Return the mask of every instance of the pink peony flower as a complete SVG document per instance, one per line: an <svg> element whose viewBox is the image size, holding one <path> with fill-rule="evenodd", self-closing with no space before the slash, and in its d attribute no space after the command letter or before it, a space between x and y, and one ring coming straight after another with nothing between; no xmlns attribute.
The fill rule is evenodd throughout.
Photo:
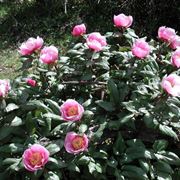
<svg viewBox="0 0 180 180"><path fill-rule="evenodd" d="M115 26L118 27L120 27L127 28L131 26L133 21L133 17L131 16L127 16L124 14L118 14L120 15L115 16L117 15L114 15L114 18L113 18Z"/></svg>
<svg viewBox="0 0 180 180"><path fill-rule="evenodd" d="M10 85L9 80L0 80L0 97L5 97L10 89L11 89Z"/></svg>
<svg viewBox="0 0 180 180"><path fill-rule="evenodd" d="M79 135L74 132L69 132L68 134L67 132L67 136L66 134L64 145L67 152L73 154L77 154L84 151L87 151L88 145L89 140L88 139L86 135L84 133L83 135Z"/></svg>
<svg viewBox="0 0 180 180"><path fill-rule="evenodd" d="M86 33L86 28L85 24L79 24L81 25L77 25L73 28L72 35L75 36L80 36Z"/></svg>
<svg viewBox="0 0 180 180"><path fill-rule="evenodd" d="M179 76L175 74L170 74L169 76L165 76L162 81L161 85L164 90L169 94L173 96L180 96L180 76Z"/></svg>
<svg viewBox="0 0 180 180"><path fill-rule="evenodd" d="M19 49L20 49L19 52L21 55L30 55L35 51L39 49L43 46L43 39L38 36L36 39L31 37L32 38L29 38L26 42L22 43L22 44Z"/></svg>
<svg viewBox="0 0 180 180"><path fill-rule="evenodd" d="M176 48L180 47L180 36L177 35L173 37L170 42L170 47L173 49L178 49Z"/></svg>
<svg viewBox="0 0 180 180"><path fill-rule="evenodd" d="M132 47L132 54L137 57L139 58L143 58L147 57L148 54L149 56L150 51L150 47L146 41L142 39L137 39L139 40L136 40Z"/></svg>
<svg viewBox="0 0 180 180"><path fill-rule="evenodd" d="M175 67L180 68L180 49L177 49L173 54L171 58L171 61L172 65L177 66Z"/></svg>
<svg viewBox="0 0 180 180"><path fill-rule="evenodd" d="M42 168L48 161L49 157L49 151L44 147L38 144L35 144L33 145L29 148L25 150L22 157L23 159L23 163L25 168L29 171L35 171Z"/></svg>
<svg viewBox="0 0 180 180"><path fill-rule="evenodd" d="M54 46L48 46L50 47L45 47L41 50L40 57L40 62L44 63L45 64L51 64L55 62L57 59L58 61L58 49Z"/></svg>
<svg viewBox="0 0 180 180"><path fill-rule="evenodd" d="M176 34L175 30L174 29L163 26L159 28L158 31L158 38L166 42L170 42L172 39Z"/></svg>
<svg viewBox="0 0 180 180"><path fill-rule="evenodd" d="M27 78L26 81L27 84L33 87L35 87L37 83L36 81L30 78Z"/></svg>
<svg viewBox="0 0 180 180"><path fill-rule="evenodd" d="M89 34L86 40L86 42L89 48L97 52L102 50L104 46L105 46L107 45L106 38L103 36L98 32L94 32L90 34Z"/></svg>
<svg viewBox="0 0 180 180"><path fill-rule="evenodd" d="M78 103L77 101L70 99L67 100L61 105L60 110L62 118L67 121L79 121L81 119L84 112L84 110L83 106Z"/></svg>

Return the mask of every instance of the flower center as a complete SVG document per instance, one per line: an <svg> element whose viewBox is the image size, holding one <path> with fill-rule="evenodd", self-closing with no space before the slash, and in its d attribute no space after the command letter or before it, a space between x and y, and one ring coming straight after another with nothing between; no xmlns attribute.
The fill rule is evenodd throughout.
<svg viewBox="0 0 180 180"><path fill-rule="evenodd" d="M76 106L72 106L74 107L70 107L67 111L67 115L69 116L73 116L78 114L78 107Z"/></svg>
<svg viewBox="0 0 180 180"><path fill-rule="evenodd" d="M83 137L79 136L75 137L72 141L72 145L75 150L79 150L79 149L83 148L84 144L84 140Z"/></svg>
<svg viewBox="0 0 180 180"><path fill-rule="evenodd" d="M35 166L36 165L40 165L41 163L42 157L40 153L38 152L36 152L32 154L29 160L31 164L31 165Z"/></svg>

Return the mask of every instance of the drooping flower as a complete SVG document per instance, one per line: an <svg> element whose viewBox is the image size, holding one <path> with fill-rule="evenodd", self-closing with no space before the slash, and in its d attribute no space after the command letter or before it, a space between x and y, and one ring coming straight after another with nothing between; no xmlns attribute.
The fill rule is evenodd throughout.
<svg viewBox="0 0 180 180"><path fill-rule="evenodd" d="M127 28L131 26L133 21L133 17L131 16L125 16L127 15L120 13L122 14L116 15L118 16L114 15L113 21L114 19L114 24L116 27L120 27Z"/></svg>
<svg viewBox="0 0 180 180"><path fill-rule="evenodd" d="M100 51L104 48L103 47L107 45L106 38L103 36L98 32L94 32L90 34L89 34L86 40L86 42L89 48L95 51L96 52Z"/></svg>
<svg viewBox="0 0 180 180"><path fill-rule="evenodd" d="M80 36L86 33L86 28L85 24L82 24L74 26L73 30L72 31L72 35L75 36Z"/></svg>
<svg viewBox="0 0 180 180"><path fill-rule="evenodd" d="M176 37L176 33L174 29L168 27L162 26L160 28L159 26L158 33L158 38L166 42L170 42L174 37L175 35Z"/></svg>
<svg viewBox="0 0 180 180"><path fill-rule="evenodd" d="M33 87L35 87L37 83L36 80L30 79L32 78L27 78L26 81L27 84Z"/></svg>
<svg viewBox="0 0 180 180"><path fill-rule="evenodd" d="M9 81L10 80L0 80L0 97L5 97L8 93L8 92L11 88Z"/></svg>
<svg viewBox="0 0 180 180"><path fill-rule="evenodd" d="M136 40L132 47L132 54L137 57L140 58L144 58L148 56L146 55L149 55L151 49L150 48L149 44L143 39L140 39Z"/></svg>
<svg viewBox="0 0 180 180"><path fill-rule="evenodd" d="M51 64L58 60L58 49L54 46L50 45L52 46L46 47L45 47L41 50L40 57L40 62L44 63L45 64Z"/></svg>
<svg viewBox="0 0 180 180"><path fill-rule="evenodd" d="M60 110L62 118L67 121L79 121L81 119L84 112L84 110L83 106L78 103L77 101L70 99L67 100L61 105Z"/></svg>
<svg viewBox="0 0 180 180"><path fill-rule="evenodd" d="M178 68L180 68L180 49L179 48L175 51L174 52L172 55L171 60L172 65Z"/></svg>
<svg viewBox="0 0 180 180"><path fill-rule="evenodd" d="M164 77L161 83L162 88L169 94L173 96L180 96L180 76L179 76L175 74L171 74L169 75Z"/></svg>
<svg viewBox="0 0 180 180"><path fill-rule="evenodd" d="M81 135L77 134L74 132L68 132L65 138L64 146L67 152L73 154L77 154L84 151L87 151L88 145L89 140L88 139L86 135L85 134Z"/></svg>
<svg viewBox="0 0 180 180"><path fill-rule="evenodd" d="M39 49L43 46L43 41L44 43L43 39L38 36L36 39L31 37L32 38L29 38L26 42L22 43L19 49L19 53L22 55L30 55L35 51Z"/></svg>
<svg viewBox="0 0 180 180"><path fill-rule="evenodd" d="M23 158L23 162L24 166L28 171L33 171L31 172L38 170L38 169L42 169L44 165L48 162L49 156L49 151L44 147L38 144L35 144L33 145L29 148L24 151L22 158Z"/></svg>

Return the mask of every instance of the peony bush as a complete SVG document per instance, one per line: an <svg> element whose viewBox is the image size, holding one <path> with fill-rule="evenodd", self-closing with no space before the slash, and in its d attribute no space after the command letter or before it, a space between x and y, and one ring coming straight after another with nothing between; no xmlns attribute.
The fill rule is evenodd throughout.
<svg viewBox="0 0 180 180"><path fill-rule="evenodd" d="M20 59L22 63L21 74L12 81L0 79L0 179L24 179L28 180L33 179L57 180L64 179L79 179L88 180L92 179L107 180L111 179L124 180L180 180L180 170L179 132L180 124L180 99L179 38L175 30L164 26L160 27L157 33L158 40L149 40L145 37L139 37L130 27L133 22L133 17L122 14L113 17L114 31L103 34L99 32L88 32L88 28L83 24L74 26L71 33L77 41L70 44L66 53L62 54L60 49L53 45L49 45L40 37L30 38L19 47Z"/></svg>

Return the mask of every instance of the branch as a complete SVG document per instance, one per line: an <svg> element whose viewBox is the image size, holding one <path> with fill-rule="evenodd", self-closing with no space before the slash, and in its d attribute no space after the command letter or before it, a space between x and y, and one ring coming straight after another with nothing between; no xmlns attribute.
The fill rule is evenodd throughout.
<svg viewBox="0 0 180 180"><path fill-rule="evenodd" d="M95 81L64 81L66 82L62 82L62 84L90 84L103 85L107 85L107 82Z"/></svg>

